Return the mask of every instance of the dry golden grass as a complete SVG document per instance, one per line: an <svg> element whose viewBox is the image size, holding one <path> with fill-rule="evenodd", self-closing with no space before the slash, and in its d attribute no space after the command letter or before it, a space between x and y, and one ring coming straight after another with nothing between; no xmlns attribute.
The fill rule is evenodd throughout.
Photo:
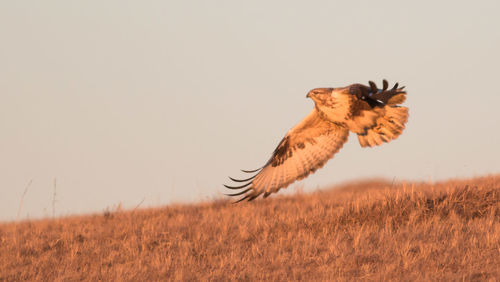
<svg viewBox="0 0 500 282"><path fill-rule="evenodd" d="M117 212L80 217L1 224L0 229L0 280L143 280L262 280L459 280L500 280L500 175L461 181L449 181L434 185L400 183L392 185L388 182L374 181L352 184L326 191L285 197L277 197L234 205L227 201L126 212Z"/></svg>

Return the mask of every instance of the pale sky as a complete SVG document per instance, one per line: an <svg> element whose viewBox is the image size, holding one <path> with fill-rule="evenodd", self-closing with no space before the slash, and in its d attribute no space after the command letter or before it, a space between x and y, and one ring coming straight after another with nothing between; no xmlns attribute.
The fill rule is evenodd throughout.
<svg viewBox="0 0 500 282"><path fill-rule="evenodd" d="M500 80L500 1L122 1L62 1L1 1L0 9L0 220L16 220L23 192L30 181L20 213L20 219L47 217L72 215L114 209L120 202L125 208L161 206L165 204L203 201L221 197L228 176L241 177L240 169L254 169L264 164L285 133L312 109L314 102L304 97L310 89L318 87L339 87L373 80L378 83L384 78L407 86L410 117L406 131L397 140L376 148L361 148L353 134L343 149L318 172L286 189L289 194L301 189L308 191L347 181L375 177L402 180L434 181L455 177L471 177L500 172ZM54 178L57 183L54 205Z"/></svg>

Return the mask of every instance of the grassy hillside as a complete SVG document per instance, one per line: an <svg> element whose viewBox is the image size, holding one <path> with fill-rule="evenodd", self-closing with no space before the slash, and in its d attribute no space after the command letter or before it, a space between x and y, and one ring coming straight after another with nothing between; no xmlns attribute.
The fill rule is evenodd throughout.
<svg viewBox="0 0 500 282"><path fill-rule="evenodd" d="M432 185L420 183L388 183L381 181L361 182L311 194L303 194L287 197L279 196L253 202L234 205L227 201L124 212L117 212L78 217L4 224L0 224L0 280L111 280L124 279L131 280L170 279L174 280L211 279L223 280L230 279L316 280L330 279L343 280L362 279L377 280L398 279L425 280L432 279L500 280L500 175L461 181L449 181Z"/></svg>

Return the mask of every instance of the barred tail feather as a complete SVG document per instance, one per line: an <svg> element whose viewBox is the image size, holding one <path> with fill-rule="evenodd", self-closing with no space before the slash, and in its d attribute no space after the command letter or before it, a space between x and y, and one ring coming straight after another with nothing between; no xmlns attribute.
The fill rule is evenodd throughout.
<svg viewBox="0 0 500 282"><path fill-rule="evenodd" d="M380 145L385 142L389 142L397 138L403 132L404 128L409 116L407 107L391 106L388 105L384 107L385 109L385 114L377 119L375 126L366 130L366 132L360 133L358 134L358 138L359 142L362 147L371 147L375 146Z"/></svg>

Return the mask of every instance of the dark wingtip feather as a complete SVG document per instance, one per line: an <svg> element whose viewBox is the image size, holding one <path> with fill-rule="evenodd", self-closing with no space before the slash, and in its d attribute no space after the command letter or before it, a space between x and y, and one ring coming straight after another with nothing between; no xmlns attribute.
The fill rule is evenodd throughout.
<svg viewBox="0 0 500 282"><path fill-rule="evenodd" d="M245 199L249 198L251 194L247 194L246 196L232 203L234 204L238 203L245 200Z"/></svg>
<svg viewBox="0 0 500 282"><path fill-rule="evenodd" d="M253 173L258 171L262 169L262 167L254 170L241 170L242 172L249 173Z"/></svg>
<svg viewBox="0 0 500 282"><path fill-rule="evenodd" d="M229 179L235 182L246 182L252 180L254 178L255 178L256 175L255 175L251 177L246 179L241 180L239 179L235 179L231 177L229 177Z"/></svg>
<svg viewBox="0 0 500 282"><path fill-rule="evenodd" d="M224 184L222 185L229 189L239 189L244 188L253 183L251 182L245 184L244 185L238 186L229 186Z"/></svg>
<svg viewBox="0 0 500 282"><path fill-rule="evenodd" d="M260 194L261 193L254 195L249 198L248 200L249 202L252 201L257 198Z"/></svg>
<svg viewBox="0 0 500 282"><path fill-rule="evenodd" d="M371 87L371 92L374 94L378 92L378 89L376 85L373 81L369 81L370 89Z"/></svg>
<svg viewBox="0 0 500 282"><path fill-rule="evenodd" d="M387 80L385 79L383 79L383 91L387 90L389 85Z"/></svg>
<svg viewBox="0 0 500 282"><path fill-rule="evenodd" d="M249 188L244 190L237 193L231 194L226 194L224 195L231 196L238 196L244 194L249 191L253 189L252 187Z"/></svg>

